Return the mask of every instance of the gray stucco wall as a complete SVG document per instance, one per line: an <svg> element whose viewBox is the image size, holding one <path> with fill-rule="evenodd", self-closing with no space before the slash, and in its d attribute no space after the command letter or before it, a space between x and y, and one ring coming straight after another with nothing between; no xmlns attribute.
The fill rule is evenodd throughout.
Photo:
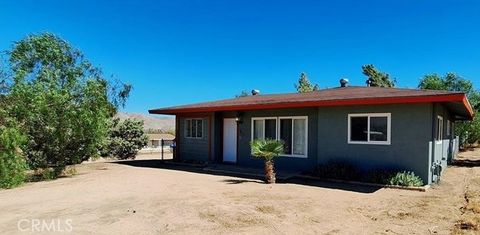
<svg viewBox="0 0 480 235"><path fill-rule="evenodd" d="M259 168L263 167L263 160L255 158L251 156L251 149L249 144L251 140L251 117L272 117L295 116L308 116L308 151L307 158L304 158L281 156L275 159L275 165L276 169L281 170L289 170L302 171L309 170L317 165L317 134L318 129L317 125L318 123L317 118L318 112L316 108L299 108L295 109L286 109L262 110L243 112L242 117L243 121L239 124L238 155L237 164L250 167L255 167Z"/></svg>
<svg viewBox="0 0 480 235"><path fill-rule="evenodd" d="M185 160L194 160L209 161L209 130L210 126L209 119L206 114L205 116L179 117L177 115L177 120L179 128L179 136L177 136L178 145L179 147L178 152L180 159ZM203 120L203 134L202 138L186 138L186 130L185 126L186 124L185 119L200 118Z"/></svg>
<svg viewBox="0 0 480 235"><path fill-rule="evenodd" d="M424 183L429 183L429 142L432 136L432 104L401 104L399 105L353 106L331 107L322 107L318 109L318 163L325 163L331 160L336 160L347 161L363 169L384 168L394 168L413 171L423 179ZM391 113L391 145L350 144L348 142L348 114L355 113Z"/></svg>
<svg viewBox="0 0 480 235"><path fill-rule="evenodd" d="M432 139L430 143L430 154L429 158L431 159L430 166L431 171L429 176L430 182L436 181L441 175L446 168L449 160L451 160L453 156L452 155L454 140L455 136L447 134L447 124L448 120L454 119L447 109L440 103L432 104L433 109L432 122ZM437 117L440 116L443 118L443 140L436 140L437 132ZM453 126L455 125L451 126L451 130L453 133ZM434 169L439 166L441 168Z"/></svg>

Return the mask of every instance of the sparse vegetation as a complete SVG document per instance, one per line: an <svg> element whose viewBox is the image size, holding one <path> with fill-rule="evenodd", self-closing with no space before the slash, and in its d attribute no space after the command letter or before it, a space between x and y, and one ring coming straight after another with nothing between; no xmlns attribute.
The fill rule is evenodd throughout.
<svg viewBox="0 0 480 235"><path fill-rule="evenodd" d="M416 176L413 172L402 171L404 172L399 172L389 179L389 184L391 185L415 187L423 186L423 182L420 177Z"/></svg>

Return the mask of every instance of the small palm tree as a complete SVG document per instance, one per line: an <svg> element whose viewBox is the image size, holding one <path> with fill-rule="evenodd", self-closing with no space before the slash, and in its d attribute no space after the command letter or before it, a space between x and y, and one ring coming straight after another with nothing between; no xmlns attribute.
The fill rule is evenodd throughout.
<svg viewBox="0 0 480 235"><path fill-rule="evenodd" d="M275 176L273 158L283 153L284 145L282 141L268 139L266 140L256 139L250 143L252 151L252 155L255 157L263 158L265 162L265 175L267 183L275 183L276 179Z"/></svg>

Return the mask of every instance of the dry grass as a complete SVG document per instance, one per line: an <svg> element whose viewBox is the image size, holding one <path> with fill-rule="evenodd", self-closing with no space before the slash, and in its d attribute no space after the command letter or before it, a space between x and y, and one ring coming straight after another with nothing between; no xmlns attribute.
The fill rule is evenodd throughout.
<svg viewBox="0 0 480 235"><path fill-rule="evenodd" d="M456 222L454 229L452 232L452 234L458 235L463 234L478 234L478 232L480 229L480 218L477 216L475 216L475 217L467 219L462 219Z"/></svg>
<svg viewBox="0 0 480 235"><path fill-rule="evenodd" d="M477 177L470 180L469 184L467 184L465 189L464 196L465 205L461 209L462 213L461 218L456 223L452 232L452 234L479 234L480 232L480 178Z"/></svg>
<svg viewBox="0 0 480 235"><path fill-rule="evenodd" d="M474 213L475 214L480 214L480 192L476 191L475 192L469 191L468 190L465 194L465 196L466 204L465 209L470 211Z"/></svg>
<svg viewBox="0 0 480 235"><path fill-rule="evenodd" d="M78 172L75 166L67 166L62 172L60 175L60 177L68 177L76 175Z"/></svg>
<svg viewBox="0 0 480 235"><path fill-rule="evenodd" d="M275 208L272 206L257 206L256 209L257 211L267 214L271 214L275 213Z"/></svg>

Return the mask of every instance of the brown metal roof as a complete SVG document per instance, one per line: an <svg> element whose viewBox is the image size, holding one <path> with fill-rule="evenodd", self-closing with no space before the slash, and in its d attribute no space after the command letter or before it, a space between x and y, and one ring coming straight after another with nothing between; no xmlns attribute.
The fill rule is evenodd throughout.
<svg viewBox="0 0 480 235"><path fill-rule="evenodd" d="M472 117L473 113L464 93L460 92L394 88L366 87L340 87L338 88L327 89L305 93L293 93L281 94L259 95L235 98L209 102L200 103L149 110L151 114L172 114L198 112L245 110L273 108L304 107L327 106L352 105L382 104L405 103L448 102L454 102L461 103L463 107L462 115L470 116L469 119Z"/></svg>

